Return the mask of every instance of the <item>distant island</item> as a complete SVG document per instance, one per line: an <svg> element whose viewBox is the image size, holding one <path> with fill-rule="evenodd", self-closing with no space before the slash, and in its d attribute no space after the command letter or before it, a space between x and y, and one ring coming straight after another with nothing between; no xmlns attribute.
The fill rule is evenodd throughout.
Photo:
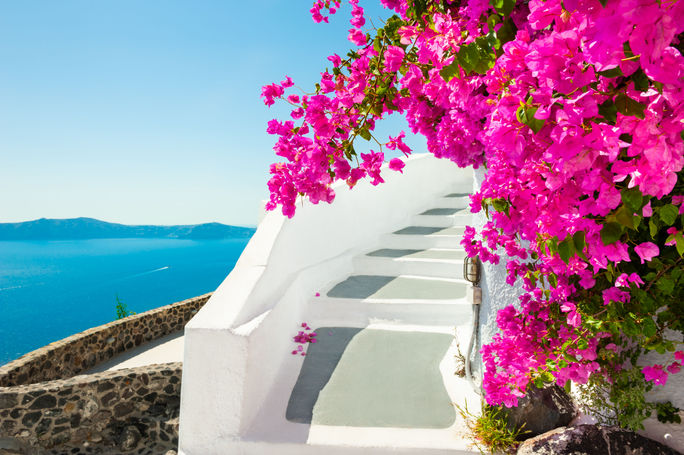
<svg viewBox="0 0 684 455"><path fill-rule="evenodd" d="M43 218L32 221L13 223L0 223L0 240L71 240L117 238L157 238L206 240L211 239L238 238L247 238L253 235L255 228L234 226L217 223L208 223L193 225L176 225L172 226L150 225L127 225L107 222L91 218L81 218L68 219L47 219Z"/></svg>

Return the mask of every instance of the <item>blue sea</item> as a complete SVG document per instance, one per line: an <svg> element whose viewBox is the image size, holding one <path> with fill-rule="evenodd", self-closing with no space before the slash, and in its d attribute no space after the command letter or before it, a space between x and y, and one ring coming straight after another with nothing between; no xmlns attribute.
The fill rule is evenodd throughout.
<svg viewBox="0 0 684 455"><path fill-rule="evenodd" d="M152 239L98 239L92 240L48 241L0 241L0 365L42 346L84 330L116 319L116 296L131 310L138 313L215 290L232 269L249 239L200 240Z"/></svg>

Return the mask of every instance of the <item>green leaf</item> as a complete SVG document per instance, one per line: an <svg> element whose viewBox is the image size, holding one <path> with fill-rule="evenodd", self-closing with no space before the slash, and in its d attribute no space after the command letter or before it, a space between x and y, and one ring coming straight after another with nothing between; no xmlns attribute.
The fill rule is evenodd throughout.
<svg viewBox="0 0 684 455"><path fill-rule="evenodd" d="M501 17L497 14L491 14L487 19L487 24L488 26L490 31L493 31L496 25L501 23L502 21Z"/></svg>
<svg viewBox="0 0 684 455"><path fill-rule="evenodd" d="M458 53L458 61L464 70L468 74L473 71L479 62L480 56L477 45L476 43L472 43L463 46L462 45Z"/></svg>
<svg viewBox="0 0 684 455"><path fill-rule="evenodd" d="M603 103L599 105L598 111L601 116L609 123L615 124L617 117L617 108L613 100L609 99Z"/></svg>
<svg viewBox="0 0 684 455"><path fill-rule="evenodd" d="M368 126L365 126L359 130L358 133L362 138L368 141L372 140L371 139L371 135L367 127Z"/></svg>
<svg viewBox="0 0 684 455"><path fill-rule="evenodd" d="M529 107L522 105L516 110L516 117L519 122L528 126L536 133L538 133L544 125L545 120L536 119L534 116L538 109L538 107Z"/></svg>
<svg viewBox="0 0 684 455"><path fill-rule="evenodd" d="M649 338L653 336L657 333L657 327L655 323L651 318L652 317L646 317L642 322L641 326L644 335Z"/></svg>
<svg viewBox="0 0 684 455"><path fill-rule="evenodd" d="M545 371L541 374L541 378L545 383L549 383L554 382L554 377L551 372L547 371Z"/></svg>
<svg viewBox="0 0 684 455"><path fill-rule="evenodd" d="M622 234L622 228L619 223L610 222L603 226L600 234L602 240L605 245L608 245L614 243L619 240Z"/></svg>
<svg viewBox="0 0 684 455"><path fill-rule="evenodd" d="M538 111L538 107L527 108L527 117L528 121L527 125L537 134L542 128L544 126L545 120L538 119L533 116Z"/></svg>
<svg viewBox="0 0 684 455"><path fill-rule="evenodd" d="M656 403L657 418L659 422L668 423L681 424L681 418L679 414L680 409L673 406L670 401L663 403Z"/></svg>
<svg viewBox="0 0 684 455"><path fill-rule="evenodd" d="M558 244L558 251L561 259L567 264L569 260L574 254L574 246L573 239L569 236Z"/></svg>
<svg viewBox="0 0 684 455"><path fill-rule="evenodd" d="M573 243L575 250L579 256L586 260L586 257L583 252L585 245L585 237L586 235L584 231L577 231L573 236Z"/></svg>
<svg viewBox="0 0 684 455"><path fill-rule="evenodd" d="M409 3L409 5L412 3L413 8L415 12L417 18L420 18L425 12L427 8L427 0L413 0L413 1Z"/></svg>
<svg viewBox="0 0 684 455"><path fill-rule="evenodd" d="M516 111L516 118L520 123L525 124L526 124L527 120L527 113L524 105L521 105Z"/></svg>
<svg viewBox="0 0 684 455"><path fill-rule="evenodd" d="M612 78L622 76L624 75L619 66L615 66L617 67L607 70L598 72L599 75L605 77Z"/></svg>
<svg viewBox="0 0 684 455"><path fill-rule="evenodd" d="M656 283L656 288L666 294L671 294L674 290L675 284L671 278L667 275L662 275Z"/></svg>
<svg viewBox="0 0 684 455"><path fill-rule="evenodd" d="M649 232L652 238L656 237L658 233L658 226L653 217L649 220Z"/></svg>
<svg viewBox="0 0 684 455"><path fill-rule="evenodd" d="M622 325L622 329L626 335L634 336L639 335L641 331L640 330L633 320L633 319L629 317L625 317L625 320L624 320Z"/></svg>
<svg viewBox="0 0 684 455"><path fill-rule="evenodd" d="M674 223L677 218L679 211L677 207L671 204L666 205L659 208L659 214L660 218L665 224L670 225L674 224Z"/></svg>
<svg viewBox="0 0 684 455"><path fill-rule="evenodd" d="M684 237L682 233L678 233L675 237L676 243L676 248L680 256L684 256Z"/></svg>
<svg viewBox="0 0 684 455"><path fill-rule="evenodd" d="M631 75L631 78L634 84L635 89L643 92L648 90L649 86L649 79L640 67L636 72Z"/></svg>
<svg viewBox="0 0 684 455"><path fill-rule="evenodd" d="M496 199L493 199L491 203L492 203L493 208L498 212L509 214L508 213L509 204L507 200L500 198Z"/></svg>
<svg viewBox="0 0 684 455"><path fill-rule="evenodd" d="M622 225L630 229L635 229L634 222L634 217L633 213L630 209L623 205L618 210L615 214L617 221Z"/></svg>
<svg viewBox="0 0 684 455"><path fill-rule="evenodd" d="M624 133L619 136L619 139L623 141L631 144L633 141L633 137L632 135L627 133Z"/></svg>
<svg viewBox="0 0 684 455"><path fill-rule="evenodd" d="M504 44L514 39L516 34L517 29L513 21L509 16L503 23L496 33L496 36L499 41L499 53L503 52L500 48Z"/></svg>
<svg viewBox="0 0 684 455"><path fill-rule="evenodd" d="M639 213L642 207L643 196L640 190L636 187L629 189L623 189L621 192L621 197L624 204L628 207L635 213Z"/></svg>
<svg viewBox="0 0 684 455"><path fill-rule="evenodd" d="M459 70L460 66L457 58L454 58L454 61L450 64L444 67L440 70L440 74L444 81L448 82L455 77L460 78L460 74Z"/></svg>
<svg viewBox="0 0 684 455"><path fill-rule="evenodd" d="M549 282L553 288L556 288L558 285L558 280L556 275L554 274L549 274L548 277Z"/></svg>
<svg viewBox="0 0 684 455"><path fill-rule="evenodd" d="M624 93L619 93L615 99L615 104L617 111L624 115L635 116L641 119L645 119L644 111L647 106L629 97Z"/></svg>
<svg viewBox="0 0 684 455"><path fill-rule="evenodd" d="M374 39L373 44L373 49L377 52L379 53L381 51L382 47L382 40L378 33L378 36Z"/></svg>
<svg viewBox="0 0 684 455"><path fill-rule="evenodd" d="M510 15L512 11L515 6L516 0L491 0L490 4L495 8L498 13L504 16Z"/></svg>

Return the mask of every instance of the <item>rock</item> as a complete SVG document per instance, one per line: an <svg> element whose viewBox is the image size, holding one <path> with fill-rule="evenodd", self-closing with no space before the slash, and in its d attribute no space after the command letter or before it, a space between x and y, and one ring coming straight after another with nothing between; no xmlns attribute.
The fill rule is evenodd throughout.
<svg viewBox="0 0 684 455"><path fill-rule="evenodd" d="M9 409L13 408L18 405L18 401L16 393L2 393L0 396L0 409Z"/></svg>
<svg viewBox="0 0 684 455"><path fill-rule="evenodd" d="M526 396L519 400L519 406L512 408L504 408L511 429L520 428L524 423L524 430L528 430L521 435L521 439L525 439L545 433L556 428L568 425L578 412L571 398L561 387L554 385L540 389L531 384L528 388Z"/></svg>
<svg viewBox="0 0 684 455"><path fill-rule="evenodd" d="M124 451L128 451L132 450L136 448L141 439L141 434L137 427L131 425L124 428L120 436L118 445L120 450Z"/></svg>
<svg viewBox="0 0 684 455"><path fill-rule="evenodd" d="M627 430L611 426L580 425L572 427L561 427L523 442L518 449L517 455L680 455L676 451L662 444Z"/></svg>
<svg viewBox="0 0 684 455"><path fill-rule="evenodd" d="M30 409L41 409L52 408L57 405L57 398L51 395L46 394L41 396L40 396L34 401L30 407Z"/></svg>

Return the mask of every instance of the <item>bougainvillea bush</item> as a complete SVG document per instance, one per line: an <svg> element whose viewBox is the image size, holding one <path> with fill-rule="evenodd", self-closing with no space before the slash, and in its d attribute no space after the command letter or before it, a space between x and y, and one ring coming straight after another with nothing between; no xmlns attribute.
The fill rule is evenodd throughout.
<svg viewBox="0 0 684 455"><path fill-rule="evenodd" d="M292 104L291 118L269 122L268 132L278 137L274 150L284 160L271 166L269 210L280 206L285 216L294 216L297 197L331 203L335 196L330 184L343 179L351 188L362 178L376 185L382 183L383 148L410 154L403 131L384 139L374 135L376 123L391 114L404 115L413 133L426 137L428 152L462 166L485 167L485 179L470 203L473 213L485 209L489 220L480 232L468 228L463 242L469 254L495 264L505 258L509 284L521 279L525 292L518 303L498 312L499 333L481 350L485 367L483 386L489 404L515 406L529 384L599 383L608 387L609 401L620 409L619 423L636 428L655 408L663 419L678 417L672 405L645 403L643 393L666 382L684 364L684 274L683 269L684 167L684 0L472 0L468 1L380 0L394 15L377 28L367 21L358 0L351 0L349 39L354 48L345 56L332 55L312 94L295 93L291 79L264 87L262 95L267 106L277 99ZM325 22L341 7L339 1L320 1L311 10L314 21ZM371 141L370 153L356 153L358 140ZM642 355L652 351L663 354L659 363L647 362ZM398 157L390 161L389 170L401 172L404 162Z"/></svg>

